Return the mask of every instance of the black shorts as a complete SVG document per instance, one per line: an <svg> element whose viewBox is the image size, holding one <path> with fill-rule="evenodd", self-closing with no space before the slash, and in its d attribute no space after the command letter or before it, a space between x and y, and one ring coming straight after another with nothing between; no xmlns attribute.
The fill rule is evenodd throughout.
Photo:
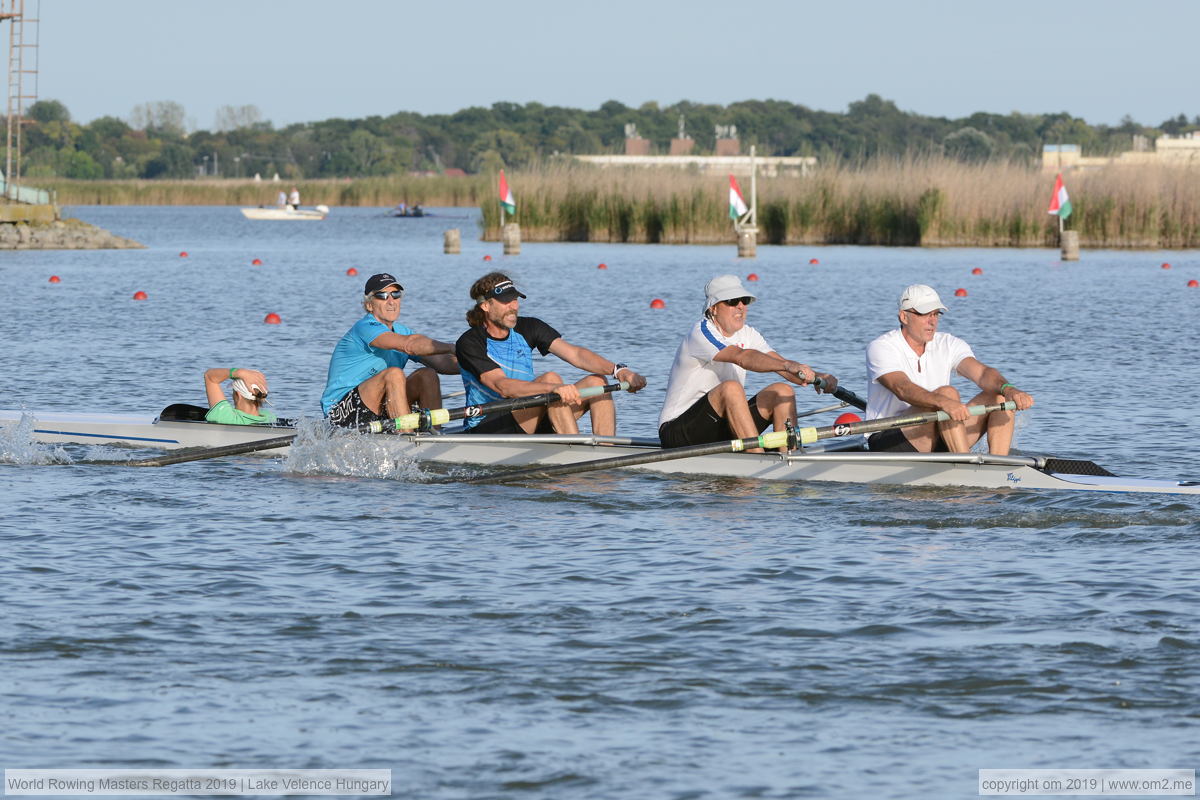
<svg viewBox="0 0 1200 800"><path fill-rule="evenodd" d="M377 414L364 404L357 387L349 392L330 409L328 416L330 424L341 427L356 427L384 419L381 415Z"/></svg>
<svg viewBox="0 0 1200 800"><path fill-rule="evenodd" d="M913 453L919 452L904 435L901 429L898 428L869 435L867 440L869 451L875 451ZM933 452L949 452L944 441L939 435L934 445Z"/></svg>
<svg viewBox="0 0 1200 800"><path fill-rule="evenodd" d="M659 436L662 447L669 448L731 440L737 438L726 420L720 416L712 406L706 394L700 398L689 408L677 417L662 424L659 430ZM748 399L751 415L757 431L761 433L770 425L770 421L763 418L757 409L757 395Z"/></svg>
<svg viewBox="0 0 1200 800"><path fill-rule="evenodd" d="M491 434L495 435L526 434L510 412L486 415L478 424L463 431L468 434ZM554 430L549 418L549 414L544 414L541 419L534 433L539 434L547 433L552 434Z"/></svg>

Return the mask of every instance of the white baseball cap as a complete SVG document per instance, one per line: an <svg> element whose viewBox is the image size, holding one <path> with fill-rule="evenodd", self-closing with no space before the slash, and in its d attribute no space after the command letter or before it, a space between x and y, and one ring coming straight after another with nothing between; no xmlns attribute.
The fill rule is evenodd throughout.
<svg viewBox="0 0 1200 800"><path fill-rule="evenodd" d="M948 310L942 302L937 292L931 286L917 284L908 286L901 295L899 301L899 311L911 310L921 314L926 314L939 309L944 312Z"/></svg>
<svg viewBox="0 0 1200 800"><path fill-rule="evenodd" d="M720 302L737 298L746 297L756 300L757 296L752 292L746 289L738 277L731 274L716 276L708 282L705 287L706 300L705 311Z"/></svg>

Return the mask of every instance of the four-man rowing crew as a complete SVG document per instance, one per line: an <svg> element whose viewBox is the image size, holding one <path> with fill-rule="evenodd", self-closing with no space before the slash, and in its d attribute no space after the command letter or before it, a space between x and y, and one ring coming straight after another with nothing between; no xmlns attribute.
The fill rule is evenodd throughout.
<svg viewBox="0 0 1200 800"><path fill-rule="evenodd" d="M517 317L520 293L506 275L492 272L472 285L471 329L452 347L396 324L403 289L390 274L374 275L367 283L363 317L335 348L322 404L331 424L368 432L401 432L381 439L414 459L448 463L530 467L474 479L492 481L638 466L656 471L758 478L949 486L1048 488L1200 494L1195 482L1121 479L1087 461L1008 455L1014 411L1031 407L1033 399L977 360L964 342L936 330L944 306L933 289L919 285L906 288L899 305L900 330L878 337L868 349L869 403L838 386L835 378L778 355L744 319L755 298L734 275L720 276L707 284L705 315L679 347L670 377L657 440L615 437L615 410L608 393L618 388L636 391L646 385L642 375L567 341L541 320ZM96 442L201 449L135 461L91 462L151 466L287 447L296 432L262 409L267 378L254 370L228 370L235 389L231 406L218 386L227 376L219 369L205 373L211 409L172 405L156 419L102 415L34 414L34 439L47 442ZM867 410L867 422L796 429L795 395L789 384L810 385ZM565 384L554 372L534 376L531 354L534 346L592 374L575 384ZM461 409L427 409L441 399L438 375L462 371L469 404ZM744 388L745 371L774 372L783 378L747 400ZM975 382L981 390L968 407L947 384L952 370ZM975 456L964 451L986 434L991 454ZM593 436L578 435L577 418L590 411ZM467 435L440 432L437 427L462 418ZM407 377L402 370L410 356L425 364ZM17 412L0 412L0 426L21 419ZM412 399L423 411L404 414ZM621 384L606 384L605 375L615 376Z"/></svg>

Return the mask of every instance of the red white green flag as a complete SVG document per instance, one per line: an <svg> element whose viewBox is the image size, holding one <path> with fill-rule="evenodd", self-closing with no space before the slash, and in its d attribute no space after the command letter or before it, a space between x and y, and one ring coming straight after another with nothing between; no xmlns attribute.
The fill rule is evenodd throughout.
<svg viewBox="0 0 1200 800"><path fill-rule="evenodd" d="M505 176L504 171L500 169L499 176L499 188L500 204L503 211L510 215L515 214L516 208L515 202L511 191L508 186Z"/></svg>
<svg viewBox="0 0 1200 800"><path fill-rule="evenodd" d="M1057 215L1063 220L1067 219L1072 212L1072 207L1069 196L1062 179L1061 172L1056 177L1054 190L1048 211L1048 214Z"/></svg>
<svg viewBox="0 0 1200 800"><path fill-rule="evenodd" d="M747 213L748 209L734 175L730 174L729 207L729 215L731 219L736 221L743 215Z"/></svg>

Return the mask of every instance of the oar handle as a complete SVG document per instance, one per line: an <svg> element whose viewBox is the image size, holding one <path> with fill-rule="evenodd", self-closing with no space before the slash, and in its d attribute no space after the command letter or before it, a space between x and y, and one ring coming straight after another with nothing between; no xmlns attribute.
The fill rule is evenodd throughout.
<svg viewBox="0 0 1200 800"><path fill-rule="evenodd" d="M867 405L866 401L852 391L841 386L839 386L830 394L837 399L854 406L861 410L865 410ZM812 384L824 390L826 383L821 377L816 377Z"/></svg>
<svg viewBox="0 0 1200 800"><path fill-rule="evenodd" d="M797 439L801 445L810 444L823 439L871 433L929 423L949 421L950 417L945 411L932 411L916 414L910 414L832 426L802 428L795 431ZM1003 410L1016 410L1016 404L1012 400L997 404L968 406L968 412L973 416L977 416Z"/></svg>
<svg viewBox="0 0 1200 800"><path fill-rule="evenodd" d="M377 433L393 430L416 430L444 424L457 419L480 417L490 414L545 405L560 400L560 395L556 392L550 392L537 395L499 400L490 403L453 409L422 410L392 419L376 421L360 427L361 431ZM585 399L620 390L628 390L629 382L614 383L580 389L578 394Z"/></svg>

